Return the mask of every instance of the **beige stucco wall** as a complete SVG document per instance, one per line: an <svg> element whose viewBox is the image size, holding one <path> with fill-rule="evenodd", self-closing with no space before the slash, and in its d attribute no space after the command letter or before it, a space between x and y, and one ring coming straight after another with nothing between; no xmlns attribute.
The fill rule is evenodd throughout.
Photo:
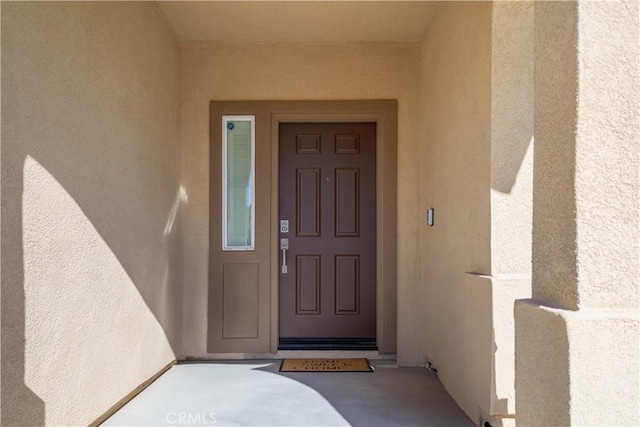
<svg viewBox="0 0 640 427"><path fill-rule="evenodd" d="M524 0L515 2L494 2L492 14L491 79L492 107L491 132L491 272L493 277L515 276L531 278L531 243L533 192L533 150L534 88L533 71L534 65L533 2Z"/></svg>
<svg viewBox="0 0 640 427"><path fill-rule="evenodd" d="M415 43L217 43L196 42L183 44L183 79L182 135L184 184L189 199L182 216L182 227L184 234L184 288L183 355L194 357L206 357L208 275L209 215L218 214L209 210L209 100L335 100L398 99L398 128L398 346L399 362L403 365L416 365L421 362L420 337L423 329L413 320L420 315L417 248L418 170L417 146L418 124L419 45Z"/></svg>
<svg viewBox="0 0 640 427"><path fill-rule="evenodd" d="M576 215L576 244L579 250L576 262L579 298L578 304L581 308L596 307L640 309L640 53L640 2L629 0L611 4L598 4L580 3L578 14L578 75L580 79L577 124L575 193Z"/></svg>
<svg viewBox="0 0 640 427"><path fill-rule="evenodd" d="M536 208L534 212L540 233L534 234L534 246L551 246L549 251L534 251L534 279L537 283L533 296L537 300L573 310L589 307L638 307L638 218L637 214L638 146L637 98L638 88L638 2L631 1L599 4L581 4L579 11L568 11L572 4L544 5L536 9L536 67L536 137L549 142L543 150L536 150ZM552 173L559 167L567 171L562 174ZM602 231L604 223L612 225ZM619 283L630 284L620 288Z"/></svg>
<svg viewBox="0 0 640 427"><path fill-rule="evenodd" d="M2 411L2 425L84 425L94 420L120 399L175 358L179 350L181 317L179 215L180 163L180 48L153 3L2 3Z"/></svg>
<svg viewBox="0 0 640 427"><path fill-rule="evenodd" d="M435 208L435 224L432 228L420 223L420 250L424 336L424 355L435 366L444 385L474 422L488 421L493 425L513 424L515 408L513 303L516 299L530 297L532 183L533 171L532 141L533 133L533 8L529 2L442 3L422 43L420 158L421 163L420 212Z"/></svg>
<svg viewBox="0 0 640 427"><path fill-rule="evenodd" d="M515 415L514 304L516 299L531 297L531 253L532 243L534 112L534 82L533 75L534 63L533 2L528 1L512 2L494 2L492 14L492 95L491 190L491 223L492 345L489 350L492 357L491 404L484 414L493 426L513 424Z"/></svg>
<svg viewBox="0 0 640 427"><path fill-rule="evenodd" d="M540 2L535 5L535 156L533 254L533 300L519 301L515 307L516 327L516 413L518 425L640 425L640 238L640 64L638 47L640 43L640 6L636 0L616 2Z"/></svg>
<svg viewBox="0 0 640 427"><path fill-rule="evenodd" d="M429 228L423 220L420 224L420 252L423 307L424 317L421 321L425 333L422 340L425 354L438 370L439 378L458 403L475 421L478 417L477 406L488 406L489 393L482 390L490 381L490 353L480 350L490 344L491 330L491 283L477 275L489 276L491 268L491 226L490 195L491 165L491 12L491 3L444 3L438 10L422 43L420 159L421 163L420 212L435 208L435 225Z"/></svg>

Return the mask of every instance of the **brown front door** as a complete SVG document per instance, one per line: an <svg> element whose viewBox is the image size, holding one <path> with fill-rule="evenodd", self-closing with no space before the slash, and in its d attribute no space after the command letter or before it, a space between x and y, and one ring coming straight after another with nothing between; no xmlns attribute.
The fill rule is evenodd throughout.
<svg viewBox="0 0 640 427"><path fill-rule="evenodd" d="M351 338L376 338L376 127L375 123L284 123L280 125L279 168L279 204L280 220L288 221L288 225L281 222L280 244L289 248L280 252L279 331L281 339L294 338L340 339Z"/></svg>

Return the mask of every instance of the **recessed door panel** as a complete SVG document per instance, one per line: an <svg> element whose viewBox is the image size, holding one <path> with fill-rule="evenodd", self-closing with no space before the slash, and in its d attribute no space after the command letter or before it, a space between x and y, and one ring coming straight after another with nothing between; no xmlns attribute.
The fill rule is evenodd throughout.
<svg viewBox="0 0 640 427"><path fill-rule="evenodd" d="M317 315L321 314L320 307L320 279L321 275L320 271L321 261L321 257L317 255L296 255L296 266L295 270L296 274L296 314L306 314Z"/></svg>
<svg viewBox="0 0 640 427"><path fill-rule="evenodd" d="M320 168L300 168L296 170L296 235L299 237L316 237L320 236L320 225L321 219L320 215L321 201Z"/></svg>
<svg viewBox="0 0 640 427"><path fill-rule="evenodd" d="M259 265L255 263L223 263L223 338L257 338L259 329L258 309L259 305Z"/></svg>
<svg viewBox="0 0 640 427"><path fill-rule="evenodd" d="M335 285L336 301L335 306L336 310L336 314L360 314L360 255L336 255L335 262Z"/></svg>
<svg viewBox="0 0 640 427"><path fill-rule="evenodd" d="M359 168L335 168L335 228L336 226L335 235L338 237L359 237L360 203L360 172Z"/></svg>

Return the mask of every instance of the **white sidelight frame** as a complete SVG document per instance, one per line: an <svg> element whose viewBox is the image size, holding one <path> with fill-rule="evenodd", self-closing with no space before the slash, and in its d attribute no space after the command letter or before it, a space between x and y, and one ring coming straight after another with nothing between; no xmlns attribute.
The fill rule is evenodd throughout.
<svg viewBox="0 0 640 427"><path fill-rule="evenodd" d="M222 251L254 251L255 249L255 182L255 115L230 115L228 116L222 116ZM229 244L228 227L228 172L228 124L234 122L246 122L250 121L250 169L249 173L250 195L251 204L250 209L250 230L249 232L250 240L249 244L245 245Z"/></svg>

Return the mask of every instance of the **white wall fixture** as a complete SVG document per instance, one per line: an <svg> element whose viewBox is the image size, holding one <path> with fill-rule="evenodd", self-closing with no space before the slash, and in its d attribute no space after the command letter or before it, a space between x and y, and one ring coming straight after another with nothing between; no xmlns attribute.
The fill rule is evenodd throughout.
<svg viewBox="0 0 640 427"><path fill-rule="evenodd" d="M430 208L427 212L427 225L432 226L434 225L434 208Z"/></svg>

